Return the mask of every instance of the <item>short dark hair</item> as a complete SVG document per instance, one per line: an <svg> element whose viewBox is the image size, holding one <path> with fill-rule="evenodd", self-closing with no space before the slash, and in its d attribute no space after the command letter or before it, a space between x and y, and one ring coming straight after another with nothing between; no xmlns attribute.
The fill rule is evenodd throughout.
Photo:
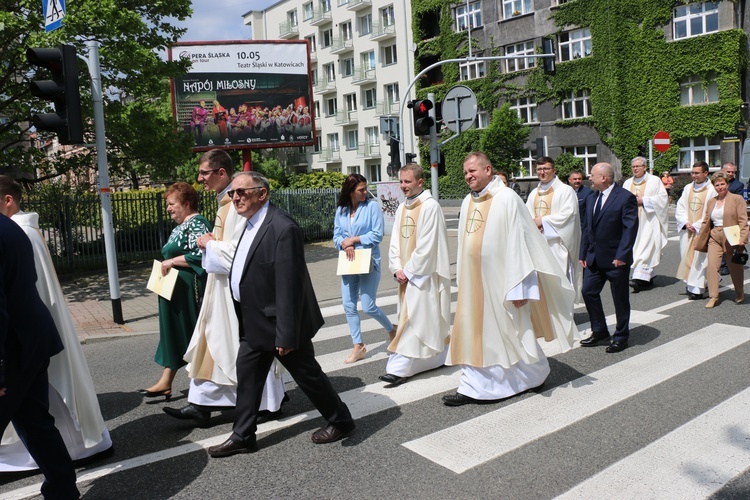
<svg viewBox="0 0 750 500"><path fill-rule="evenodd" d="M168 187L163 196L165 200L169 196L174 195L179 203L183 204L187 204L192 211L197 211L199 203L199 195L192 185L182 181L178 181Z"/></svg>
<svg viewBox="0 0 750 500"><path fill-rule="evenodd" d="M583 172L580 170L574 169L576 170L572 170L568 175L568 180L572 174L578 174L582 176L582 178L584 177Z"/></svg>
<svg viewBox="0 0 750 500"><path fill-rule="evenodd" d="M698 161L693 164L692 168L700 167L704 173L709 171L709 165L704 161Z"/></svg>
<svg viewBox="0 0 750 500"><path fill-rule="evenodd" d="M231 177L233 173L233 169L232 160L228 153L223 150L215 149L206 152L202 154L199 160L199 166L204 163L208 162L209 167L215 170L224 169L227 175Z"/></svg>
<svg viewBox="0 0 750 500"><path fill-rule="evenodd" d="M20 185L12 178L8 176L4 175L0 175L0 197L4 197L10 195L16 202L20 204L22 195L22 189Z"/></svg>
<svg viewBox="0 0 750 500"><path fill-rule="evenodd" d="M548 164L554 167L554 161L551 157L547 156L541 156L536 159L536 163L539 164Z"/></svg>
<svg viewBox="0 0 750 500"><path fill-rule="evenodd" d="M351 208L351 194L360 183L367 183L366 178L360 174L356 173L348 175L345 180L340 193L337 205L338 207L347 208Z"/></svg>

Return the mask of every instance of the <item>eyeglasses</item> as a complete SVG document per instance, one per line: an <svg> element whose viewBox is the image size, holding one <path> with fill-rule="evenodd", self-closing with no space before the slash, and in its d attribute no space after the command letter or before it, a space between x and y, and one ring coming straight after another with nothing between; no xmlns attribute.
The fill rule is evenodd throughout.
<svg viewBox="0 0 750 500"><path fill-rule="evenodd" d="M554 169L550 167L537 167L537 172L546 172L551 171Z"/></svg>
<svg viewBox="0 0 750 500"><path fill-rule="evenodd" d="M240 188L228 191L227 194L232 198L234 198L235 193L236 194L240 197L244 197L248 194L247 192L251 190L261 189L263 188L261 185L260 187Z"/></svg>
<svg viewBox="0 0 750 500"><path fill-rule="evenodd" d="M199 170L199 173L198 171L199 176L207 177L208 176L213 172L220 170L221 169L213 169L209 170Z"/></svg>

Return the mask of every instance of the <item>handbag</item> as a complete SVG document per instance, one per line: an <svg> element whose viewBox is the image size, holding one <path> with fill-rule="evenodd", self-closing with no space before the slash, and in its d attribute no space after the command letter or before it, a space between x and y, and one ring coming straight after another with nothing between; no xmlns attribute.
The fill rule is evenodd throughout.
<svg viewBox="0 0 750 500"><path fill-rule="evenodd" d="M731 260L733 263L743 265L743 266L747 263L748 259L748 253L743 246L742 250L734 249L733 254Z"/></svg>

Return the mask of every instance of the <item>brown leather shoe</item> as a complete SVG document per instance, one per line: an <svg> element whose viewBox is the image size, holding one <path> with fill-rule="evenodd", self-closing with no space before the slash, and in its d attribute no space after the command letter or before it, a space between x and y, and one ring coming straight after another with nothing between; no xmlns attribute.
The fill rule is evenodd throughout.
<svg viewBox="0 0 750 500"><path fill-rule="evenodd" d="M709 299L705 307L706 308L713 308L717 306L719 301L719 299L717 298L709 298Z"/></svg>
<svg viewBox="0 0 750 500"><path fill-rule="evenodd" d="M312 441L317 444L323 444L335 442L341 439L354 430L354 425L352 422L352 427L347 430L342 430L337 428L330 424L314 432L311 437Z"/></svg>
<svg viewBox="0 0 750 500"><path fill-rule="evenodd" d="M251 446L244 444L235 442L228 438L225 442L219 445L209 447L208 452L210 456L215 458L226 457L242 453L253 453L258 451L257 443L255 443Z"/></svg>

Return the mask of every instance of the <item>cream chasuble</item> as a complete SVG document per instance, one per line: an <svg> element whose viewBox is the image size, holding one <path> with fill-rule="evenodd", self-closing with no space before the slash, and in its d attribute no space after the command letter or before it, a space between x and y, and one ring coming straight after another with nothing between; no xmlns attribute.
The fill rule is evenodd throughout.
<svg viewBox="0 0 750 500"><path fill-rule="evenodd" d="M493 180L486 193L479 197L467 196L462 205L459 226L459 242L457 264L458 297L447 364L462 364L480 367L499 365L507 369L521 361L533 363L538 362L536 337L543 337L549 341L557 337L563 352L571 348L577 331L573 318L574 290L533 221L521 199L513 191ZM509 293L535 271L537 276L540 300L533 300L517 310L507 297Z"/></svg>
<svg viewBox="0 0 750 500"><path fill-rule="evenodd" d="M693 247L694 238L700 231L705 212L708 199L717 195L710 181L706 181L704 185L699 190L695 190L695 182L685 187L681 196L677 203L675 213L677 228L680 238L680 248L681 260L676 277L685 281L693 293L701 293L706 284L707 252L696 252ZM696 231L691 234L685 227L688 222L692 224Z"/></svg>
<svg viewBox="0 0 750 500"><path fill-rule="evenodd" d="M397 210L389 251L389 269L394 273L400 270L414 276L414 282L399 286L398 325L396 336L389 346L389 350L407 357L425 359L443 352L450 337L450 264L446 228L441 208L426 189L411 205L401 204Z"/></svg>
<svg viewBox="0 0 750 500"><path fill-rule="evenodd" d="M659 178L650 174L645 173L645 180L640 183L635 183L632 177L625 181L623 188L635 194L644 198L643 205L639 207L638 213L639 227L633 250L634 261L631 268L654 268L659 265L662 250L667 245L668 211L668 196L663 184Z"/></svg>

